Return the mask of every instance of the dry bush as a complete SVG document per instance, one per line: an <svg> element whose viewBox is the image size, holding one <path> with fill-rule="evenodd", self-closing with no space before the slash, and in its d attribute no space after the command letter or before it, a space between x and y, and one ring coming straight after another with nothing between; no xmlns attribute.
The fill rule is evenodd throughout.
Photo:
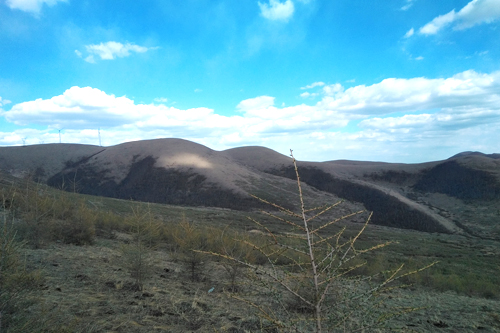
<svg viewBox="0 0 500 333"><path fill-rule="evenodd" d="M60 220L55 231L55 234L59 233L59 239L66 244L85 245L93 243L95 236L95 227L96 213L84 204L81 200L77 205L72 215L64 220Z"/></svg>
<svg viewBox="0 0 500 333"><path fill-rule="evenodd" d="M227 282L225 289L230 292L237 292L240 290L242 281L244 277L245 266L239 263L238 261L242 261L250 262L254 263L258 260L255 251L240 240L249 237L230 229L228 224L224 229L216 228L209 228L207 234L210 241L209 244L210 248L207 251L222 253L227 256L238 259L237 261L223 258L220 263L223 268Z"/></svg>
<svg viewBox="0 0 500 333"><path fill-rule="evenodd" d="M66 202L68 206L65 206L64 212L58 211L53 211L54 214L48 214L42 217L34 218L28 214L21 214L17 227L21 235L32 245L36 247L40 247L46 245L51 242L58 241L68 244L83 245L92 244L95 238L95 227L96 213L86 206L82 200L78 202ZM54 213L61 212L62 216ZM64 199L56 201L66 201Z"/></svg>
<svg viewBox="0 0 500 333"><path fill-rule="evenodd" d="M82 199L76 200L66 193L56 196L53 191L49 191L46 187L36 183L26 182L26 186L22 187L12 187L2 191L2 201L6 203L1 206L8 206L9 213L16 218L16 228L18 235L27 241L31 245L35 247L41 247L53 241L59 241L70 244L83 245L93 243L95 236L95 224L97 213L88 207Z"/></svg>
<svg viewBox="0 0 500 333"><path fill-rule="evenodd" d="M159 221L155 220L148 205L145 209L140 207L133 208L132 214L125 219L125 224L129 232L133 236L132 241L121 246L121 251L123 255L123 265L129 270L131 277L135 280L134 285L134 289L142 291L145 279L150 275L151 271L150 256L151 252L155 249L162 240L163 224Z"/></svg>
<svg viewBox="0 0 500 333"><path fill-rule="evenodd" d="M340 223L364 212L360 212L324 219L325 213L333 211L341 202L321 207L306 209L297 165L292 153L292 158L296 174L301 209L298 213L255 196L255 198L271 206L280 212L262 212L290 227L290 231L286 233L275 233L259 221L253 220L266 237L258 243L247 239L239 239L238 241L259 252L268 261L263 265L258 265L251 262L237 252L197 250L201 254L209 254L235 263L245 267L252 282L253 292L232 297L241 300L254 308L263 321L273 325L275 329L284 331L349 332L373 330L393 315L415 310L411 308L388 310L382 308L384 292L395 288L395 282L414 274L430 266L402 273L403 264L389 273L381 280L353 273L367 264L361 257L374 250L387 246L389 242L362 249L358 247L357 241L365 230L371 218L370 213L361 229L347 236L346 227L336 227Z"/></svg>
<svg viewBox="0 0 500 333"><path fill-rule="evenodd" d="M210 244L209 238L205 230L188 221L184 215L180 223L172 227L170 231L175 244L176 250L175 256L184 262L190 273L191 281L198 281L202 278L204 259L206 256L201 251L205 251L209 248Z"/></svg>
<svg viewBox="0 0 500 333"><path fill-rule="evenodd" d="M95 218L95 223L96 235L102 237L111 239L116 237L114 231L122 231L126 230L126 226L124 222L124 218L117 214L113 212L109 211L98 211Z"/></svg>
<svg viewBox="0 0 500 333"><path fill-rule="evenodd" d="M44 279L41 271L37 270L33 271L28 271L21 258L22 244L16 238L16 232L6 212L0 212L2 219L0 222L0 333L4 329L10 332L16 332L39 331L43 326L40 318L30 316L26 311L27 308L33 305L37 302L37 292Z"/></svg>

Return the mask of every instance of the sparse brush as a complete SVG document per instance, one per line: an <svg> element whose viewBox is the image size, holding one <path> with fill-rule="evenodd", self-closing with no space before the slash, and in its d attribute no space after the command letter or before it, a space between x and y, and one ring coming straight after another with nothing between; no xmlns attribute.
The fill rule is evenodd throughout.
<svg viewBox="0 0 500 333"><path fill-rule="evenodd" d="M21 188L13 188L1 194L4 202L3 206L9 206L9 212L17 218L16 229L19 236L24 239L31 245L35 247L41 247L53 241L59 241L70 244L83 245L92 243L95 237L95 227L96 213L86 205L82 199L75 200L75 199L66 194L57 196L42 185L27 181L25 187Z"/></svg>

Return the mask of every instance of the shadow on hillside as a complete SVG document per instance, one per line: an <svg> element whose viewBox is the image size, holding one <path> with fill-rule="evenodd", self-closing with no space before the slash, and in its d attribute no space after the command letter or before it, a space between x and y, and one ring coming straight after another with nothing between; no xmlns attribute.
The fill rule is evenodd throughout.
<svg viewBox="0 0 500 333"><path fill-rule="evenodd" d="M243 210L262 207L262 204L253 199L229 190L222 189L216 185L206 181L206 177L188 169L184 171L155 167L156 159L150 156L133 163L127 175L121 182L117 183L108 176L110 170L97 170L85 164L73 165L50 178L46 183L50 186L68 191L73 191L85 194L131 200L178 205L201 206L210 206Z"/></svg>

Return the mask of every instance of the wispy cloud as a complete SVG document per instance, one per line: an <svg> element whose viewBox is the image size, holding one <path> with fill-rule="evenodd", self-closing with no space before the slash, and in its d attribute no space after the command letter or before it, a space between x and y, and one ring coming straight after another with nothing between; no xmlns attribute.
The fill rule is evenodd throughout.
<svg viewBox="0 0 500 333"><path fill-rule="evenodd" d="M314 98L320 95L318 94L320 93L313 93L305 92L300 94L300 97L305 98Z"/></svg>
<svg viewBox="0 0 500 333"><path fill-rule="evenodd" d="M414 28L411 28L404 36L404 38L408 38L414 35Z"/></svg>
<svg viewBox="0 0 500 333"><path fill-rule="evenodd" d="M405 5L404 4L401 8L401 10L405 11L411 8L416 0L406 0Z"/></svg>
<svg viewBox="0 0 500 333"><path fill-rule="evenodd" d="M118 42L110 41L105 43L95 44L86 45L85 48L88 54L89 55L83 59L90 63L95 63L95 59L94 56L98 56L103 60L112 60L118 57L122 58L130 56L131 52L140 53L144 53L150 50L156 49L159 47L146 47L137 45L130 43L123 44ZM79 57L83 57L82 51L75 50L75 54Z"/></svg>
<svg viewBox="0 0 500 333"><path fill-rule="evenodd" d="M418 137L425 136L436 136L449 134L464 129L471 129L482 125L497 124L500 122L500 114L498 111L481 109L471 109L461 112L445 109L433 114L426 113L415 115L406 115L398 117L374 118L364 120L360 122L358 126L364 129L375 131L379 133L386 133L396 135L407 140L413 135Z"/></svg>
<svg viewBox="0 0 500 333"><path fill-rule="evenodd" d="M11 102L10 100L2 99L1 95L0 98L0 107L1 107L7 104L10 104Z"/></svg>
<svg viewBox="0 0 500 333"><path fill-rule="evenodd" d="M323 82L315 82L313 83L300 88L301 89L303 90L310 89L321 86L323 86L326 84Z"/></svg>
<svg viewBox="0 0 500 333"><path fill-rule="evenodd" d="M168 101L168 99L163 97L157 97L159 98L154 98L154 100L152 101L159 103L167 103Z"/></svg>
<svg viewBox="0 0 500 333"><path fill-rule="evenodd" d="M487 23L491 23L499 19L500 19L500 2L497 0L472 0L457 13L454 9L446 14L437 17L419 29L419 33L425 35L430 35L437 34L442 29L452 24L454 30L461 30L470 28L476 25Z"/></svg>
<svg viewBox="0 0 500 333"><path fill-rule="evenodd" d="M292 16L294 12L294 5L291 0L287 0L283 3L278 0L269 0L269 3L264 3L258 2L258 5L261 11L261 14L264 18L275 21L288 21Z"/></svg>
<svg viewBox="0 0 500 333"><path fill-rule="evenodd" d="M6 0L6 4L9 8L23 11L28 12L35 15L39 14L44 3L49 6L53 6L59 2L65 2L68 0Z"/></svg>
<svg viewBox="0 0 500 333"><path fill-rule="evenodd" d="M424 26L419 29L419 33L421 34L428 35L435 34L440 30L453 22L457 19L457 15L454 9L452 11L446 14L439 16L435 18Z"/></svg>

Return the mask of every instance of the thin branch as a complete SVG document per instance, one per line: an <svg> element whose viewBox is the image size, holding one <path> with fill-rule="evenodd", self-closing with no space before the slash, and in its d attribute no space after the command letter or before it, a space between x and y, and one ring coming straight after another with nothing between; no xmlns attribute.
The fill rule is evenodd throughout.
<svg viewBox="0 0 500 333"><path fill-rule="evenodd" d="M274 203L268 201L252 194L250 194L250 196L260 201L276 208L285 213L298 218L302 218L301 217L300 215L295 213L292 211Z"/></svg>
<svg viewBox="0 0 500 333"><path fill-rule="evenodd" d="M321 211L315 215L307 219L307 222L309 222L312 220L313 220L337 206L343 202L343 200L341 200L336 203L326 207L326 208ZM305 211L306 213L312 211L316 210L321 208L322 207L317 207L317 208L306 210Z"/></svg>
<svg viewBox="0 0 500 333"><path fill-rule="evenodd" d="M362 228L351 242L352 246L351 247L355 252L354 245L356 241L362 233L363 233L367 226L373 214L373 212L371 212L365 223Z"/></svg>
<svg viewBox="0 0 500 333"><path fill-rule="evenodd" d="M266 227L259 222L254 219L250 217L247 217L247 218L255 223L267 231L270 236L274 239L275 243L277 243L278 242L273 232L272 232Z"/></svg>
<svg viewBox="0 0 500 333"><path fill-rule="evenodd" d="M323 205L325 206L320 206L312 208L306 209L305 212L307 213L318 210L322 209L326 209L324 208L328 207L332 205ZM340 203L344 200L342 200L340 201L333 205L335 205Z"/></svg>
<svg viewBox="0 0 500 333"><path fill-rule="evenodd" d="M346 215L343 216L330 222L325 224L318 228L310 232L313 234L316 233L321 230L331 225L340 221L348 218L359 214L364 212L364 210L362 210L360 211Z"/></svg>
<svg viewBox="0 0 500 333"><path fill-rule="evenodd" d="M262 213L269 216L286 223L291 225L296 228L298 228L302 231L305 231L303 227L297 224L287 220L287 219L282 218L276 215L272 214L268 212L262 211Z"/></svg>

